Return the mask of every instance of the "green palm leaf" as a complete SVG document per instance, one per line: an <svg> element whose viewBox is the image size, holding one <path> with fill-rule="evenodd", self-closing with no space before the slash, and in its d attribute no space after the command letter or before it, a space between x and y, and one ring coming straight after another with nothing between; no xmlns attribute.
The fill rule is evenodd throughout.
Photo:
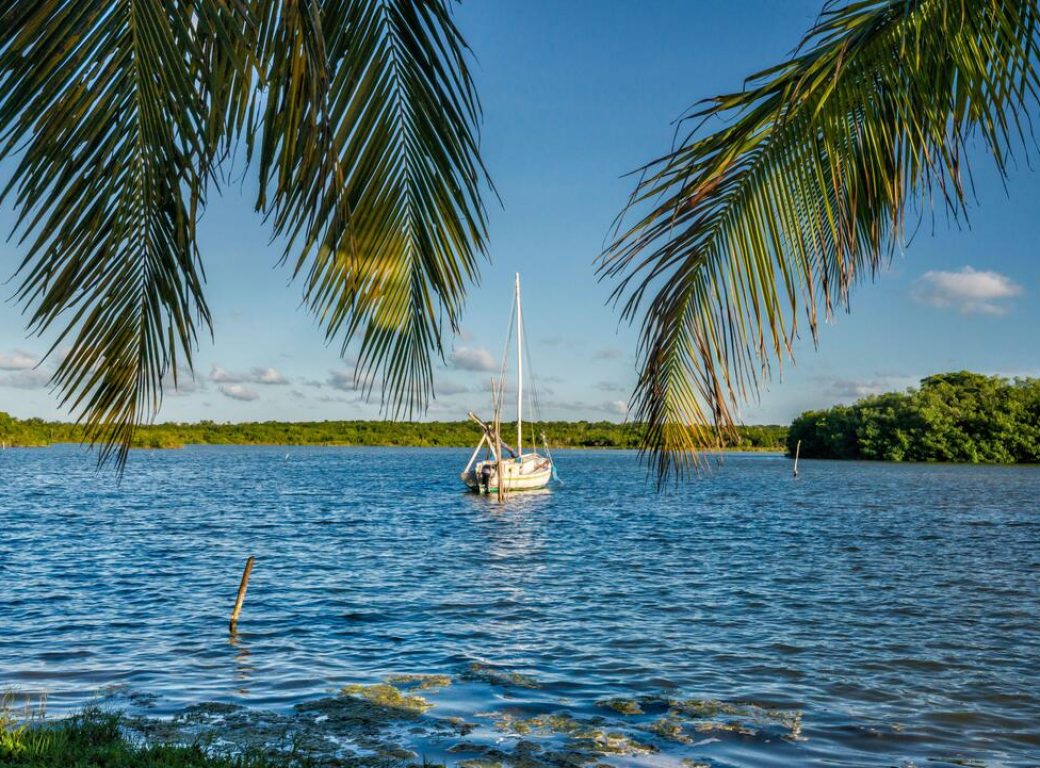
<svg viewBox="0 0 1040 768"><path fill-rule="evenodd" d="M43 0L0 3L0 157L15 164L2 196L13 199L19 213L16 229L25 250L18 293L34 332L56 336L52 351L63 354L52 384L84 424L89 441L102 443L101 462L114 455L122 468L136 425L153 418L161 403L163 376L191 366L199 327L210 327L195 227L209 188L221 182L220 165L241 137L262 176L258 209L269 215L298 273L306 274L306 297L332 337L361 340L360 377L380 373L388 402L395 410L424 405L431 390L431 355L443 354L442 323L456 330L466 287L475 278L487 235L479 191L485 179L475 136L480 113L466 66L466 52L445 0Z"/></svg>
<svg viewBox="0 0 1040 768"><path fill-rule="evenodd" d="M199 321L209 324L195 235L195 224L208 166L205 90L206 73L198 43L200 28L218 34L209 23L230 13L224 3L211 3L201 10L193 3L155 3L150 0L7 3L0 22L0 159L16 154L18 163L2 195L12 195L20 213L16 227L26 248L17 297L29 308L30 328L40 334L56 328L55 347L67 347L53 379L64 403L81 415L89 440L102 442L102 461L115 450L122 464L136 424L152 417L160 405L164 373L176 370L179 356L190 366Z"/></svg>
<svg viewBox="0 0 1040 768"><path fill-rule="evenodd" d="M829 4L790 62L753 76L743 92L714 98L695 111L696 128L675 150L646 166L626 212L636 217L604 253L600 275L618 280L613 296L629 321L643 315L640 348L641 372L632 400L632 417L647 424L643 448L651 454L659 481L687 474L696 464L697 451L714 447L733 426L741 405L790 354L802 314L815 341L819 316L848 306L850 288L876 272L902 240L907 219L923 216L935 199L954 217L964 216L970 174L965 154L975 139L988 148L1003 174L1012 147L1029 137L1029 114L1038 101L1038 8L1033 0L861 0L841 6ZM709 133L701 128L709 120L723 126Z"/></svg>
<svg viewBox="0 0 1040 768"><path fill-rule="evenodd" d="M263 188L258 208L271 212L276 232L287 239L286 255L304 280L306 301L324 325L328 339L340 338L344 352L354 339L361 343L356 375L362 388L382 379L385 406L395 414L424 408L432 388L432 356L443 356L442 321L456 332L467 284L478 278L478 258L485 249L486 225L479 189L486 177L479 156L476 136L479 108L466 65L465 46L450 17L447 2L402 0L334 1L269 7L261 56L271 88L266 97L258 154Z"/></svg>

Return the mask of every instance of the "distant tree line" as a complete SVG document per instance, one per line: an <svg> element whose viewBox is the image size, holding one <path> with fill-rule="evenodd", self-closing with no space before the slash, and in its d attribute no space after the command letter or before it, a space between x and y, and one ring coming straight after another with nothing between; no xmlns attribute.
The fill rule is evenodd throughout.
<svg viewBox="0 0 1040 768"><path fill-rule="evenodd" d="M220 423L204 421L196 423L166 423L142 426L136 431L133 443L136 448L176 448L192 444L221 445L309 445L450 447L472 446L479 439L480 429L470 421L435 422L343 421ZM640 425L581 421L572 422L551 421L531 425L525 432L527 437L545 432L550 448L638 448L643 430ZM60 443L74 443L83 441L84 432L78 425L35 418L20 420L0 411L0 440L10 446L43 446ZM782 426L748 426L738 428L737 437L728 448L782 451L787 428ZM504 436L506 440L514 439L507 426Z"/></svg>
<svg viewBox="0 0 1040 768"><path fill-rule="evenodd" d="M1040 378L1009 379L963 371L936 375L923 379L918 388L863 398L852 405L807 412L795 419L787 434L787 450L792 455L800 439L802 457L813 458L923 462L1014 463L1040 463Z"/></svg>

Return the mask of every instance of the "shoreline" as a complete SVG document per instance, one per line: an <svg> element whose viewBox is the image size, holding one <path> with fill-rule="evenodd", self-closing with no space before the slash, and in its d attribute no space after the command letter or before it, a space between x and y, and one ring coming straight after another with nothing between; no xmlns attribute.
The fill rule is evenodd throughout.
<svg viewBox="0 0 1040 768"><path fill-rule="evenodd" d="M427 445L384 443L350 443L344 442L310 443L260 442L191 442L183 444L156 446L136 445L131 447L130 451L175 451L195 447L250 447L287 448L381 448L404 449L442 449L446 450L473 449L471 444L449 444ZM783 448L731 446L703 452L708 455L719 454L773 454L787 456L787 452ZM551 448L551 451L620 451L639 452L639 447L608 445L599 446L588 445L565 445ZM5 450L26 450L59 447L82 447L90 450L89 444L69 441L56 441L51 443L37 444L8 444Z"/></svg>

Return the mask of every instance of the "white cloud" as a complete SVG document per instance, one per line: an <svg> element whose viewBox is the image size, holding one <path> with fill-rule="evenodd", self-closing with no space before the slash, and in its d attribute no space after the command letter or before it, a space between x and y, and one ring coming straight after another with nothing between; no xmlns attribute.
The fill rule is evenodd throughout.
<svg viewBox="0 0 1040 768"><path fill-rule="evenodd" d="M277 370L270 367L257 367L252 369L250 381L258 384L269 385L284 385L288 384L288 380Z"/></svg>
<svg viewBox="0 0 1040 768"><path fill-rule="evenodd" d="M0 353L0 370L9 371L20 371L30 369L36 366L39 362L38 358L30 353L20 350L16 350L9 353Z"/></svg>
<svg viewBox="0 0 1040 768"><path fill-rule="evenodd" d="M621 417L627 417L628 413L628 404L622 400L615 400L604 404L601 408L603 410Z"/></svg>
<svg viewBox="0 0 1040 768"><path fill-rule="evenodd" d="M30 390L33 389L42 389L48 387L50 382L51 374L39 369L21 369L4 376L0 380L0 385L13 388Z"/></svg>
<svg viewBox="0 0 1040 768"><path fill-rule="evenodd" d="M221 385L220 390L226 397L236 400L249 402L258 400L260 396L256 391L244 385L235 383Z"/></svg>
<svg viewBox="0 0 1040 768"><path fill-rule="evenodd" d="M831 381L827 389L828 394L842 398L853 398L857 399L893 390L887 380L883 379L860 380L839 378Z"/></svg>
<svg viewBox="0 0 1040 768"><path fill-rule="evenodd" d="M240 383L243 379L238 375L230 372L218 366L214 365L212 368L209 379L216 383L227 383L231 384L236 383Z"/></svg>
<svg viewBox="0 0 1040 768"><path fill-rule="evenodd" d="M859 378L849 377L814 377L814 381L818 382L820 392L841 402L847 402L875 395L893 392L901 392L914 385L919 381L919 376L911 376L898 372L883 372L879 371L868 377Z"/></svg>
<svg viewBox="0 0 1040 768"><path fill-rule="evenodd" d="M1009 308L1007 301L1023 293L1021 286L1002 274L992 271L976 270L968 265L956 271L928 271L917 280L914 295L919 302L940 308L953 308L964 314L977 314L1000 315L1006 314Z"/></svg>
<svg viewBox="0 0 1040 768"><path fill-rule="evenodd" d="M223 384L241 384L248 383L260 385L285 385L290 382L277 370L271 367L254 367L247 373L235 373L214 364L209 377L212 382Z"/></svg>
<svg viewBox="0 0 1040 768"><path fill-rule="evenodd" d="M493 356L488 350L481 348L460 347L452 355L451 364L455 369L482 372L492 372L497 371L498 367Z"/></svg>

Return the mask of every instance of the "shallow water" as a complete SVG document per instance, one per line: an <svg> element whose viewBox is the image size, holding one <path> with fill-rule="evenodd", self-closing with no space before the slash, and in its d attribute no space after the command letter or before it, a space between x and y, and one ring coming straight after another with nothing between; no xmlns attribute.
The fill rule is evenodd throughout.
<svg viewBox="0 0 1040 768"><path fill-rule="evenodd" d="M1040 468L920 466L802 461L800 479L792 481L789 461L771 455L728 455L719 468L679 490L656 495L632 452L560 452L556 459L565 484L546 494L513 497L504 509L488 499L460 492L457 477L465 450L208 447L134 453L123 483L95 473L92 458L76 447L0 452L0 686L31 700L45 694L49 713L59 714L98 699L137 712L168 717L199 701L233 703L286 716L351 684L375 684L391 673L445 673L454 684L419 692L434 706L399 739L422 755L455 763L493 745L507 764L517 743L573 743L577 726L617 734L603 762L619 765L787 766L1040 765ZM229 639L226 619L248 554L257 558L237 636ZM464 736L437 730L447 717L462 717L476 729ZM634 700L643 713L626 715L597 702L614 697Z"/></svg>

